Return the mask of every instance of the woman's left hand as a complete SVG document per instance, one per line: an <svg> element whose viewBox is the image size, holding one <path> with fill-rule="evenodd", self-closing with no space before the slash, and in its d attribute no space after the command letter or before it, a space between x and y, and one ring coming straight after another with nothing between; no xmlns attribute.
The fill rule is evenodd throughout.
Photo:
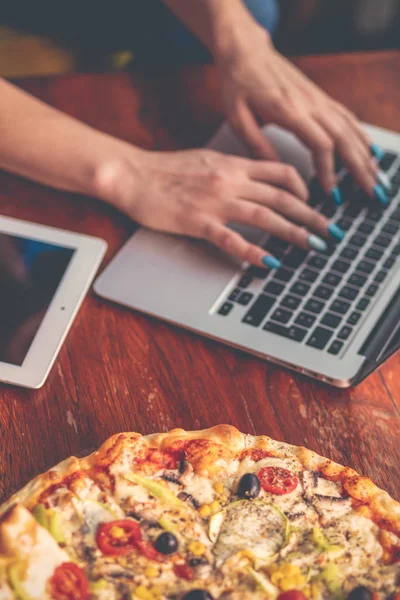
<svg viewBox="0 0 400 600"><path fill-rule="evenodd" d="M253 24L249 26L244 23L238 39L232 41L214 54L220 77L222 99L226 116L234 130L247 144L255 157L266 159L278 159L275 151L260 130L259 124L275 123L291 131L312 151L318 176L324 190L339 203L335 171L335 152L339 155L359 186L370 196L378 196L378 200L385 203L376 191L378 165L371 155L371 143L356 117L345 107L331 98L275 50L267 33Z"/></svg>

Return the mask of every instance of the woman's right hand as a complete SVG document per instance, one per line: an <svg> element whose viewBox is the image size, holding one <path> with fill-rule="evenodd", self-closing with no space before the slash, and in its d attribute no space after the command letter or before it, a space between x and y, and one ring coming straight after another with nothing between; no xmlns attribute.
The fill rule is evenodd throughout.
<svg viewBox="0 0 400 600"><path fill-rule="evenodd" d="M345 233L307 205L308 189L295 168L280 162L264 161L235 157L204 149L170 152L148 152L135 149L131 156L126 152L123 159L116 159L104 165L98 173L99 196L111 203L139 223L153 229L207 240L222 250L233 255L240 260L273 268L279 267L279 262L271 257L260 247L250 243L226 226L230 222L242 223L260 228L277 237L305 249L325 250L326 246L325 238L340 240Z"/></svg>

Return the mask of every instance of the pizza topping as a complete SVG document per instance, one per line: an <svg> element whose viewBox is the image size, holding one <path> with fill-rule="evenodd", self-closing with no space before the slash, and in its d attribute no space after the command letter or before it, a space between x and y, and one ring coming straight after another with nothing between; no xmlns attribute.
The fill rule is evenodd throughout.
<svg viewBox="0 0 400 600"><path fill-rule="evenodd" d="M175 563L173 568L174 572L178 577L186 580L189 581L193 578L194 574L193 570L189 565L184 562L177 562L179 563Z"/></svg>
<svg viewBox="0 0 400 600"><path fill-rule="evenodd" d="M307 600L307 598L301 591L292 589L288 591L284 592L279 595L277 600Z"/></svg>
<svg viewBox="0 0 400 600"><path fill-rule="evenodd" d="M54 510L50 509L46 509L45 504L38 504L32 509L32 514L41 526L48 530L57 543L65 543L65 538L62 526L60 514Z"/></svg>
<svg viewBox="0 0 400 600"><path fill-rule="evenodd" d="M261 469L258 474L259 479L262 487L265 491L278 495L284 495L294 491L299 482L298 477L286 468L268 466Z"/></svg>
<svg viewBox="0 0 400 600"><path fill-rule="evenodd" d="M183 600L213 600L213 598L211 594L207 591L203 589L194 589L184 595L182 599Z"/></svg>
<svg viewBox="0 0 400 600"><path fill-rule="evenodd" d="M155 543L155 547L157 551L163 554L168 555L175 553L178 549L179 545L178 541L176 537L173 533L166 531L158 536Z"/></svg>
<svg viewBox="0 0 400 600"><path fill-rule="evenodd" d="M74 563L70 562L66 562L57 567L50 581L51 596L52 600L86 600L89 595L89 586L88 581L82 569Z"/></svg>
<svg viewBox="0 0 400 600"><path fill-rule="evenodd" d="M9 581L11 586L17 597L21 600L32 600L31 596L26 592L22 583L22 573L26 572L27 566L26 560L21 562L14 564L10 567L8 571Z"/></svg>
<svg viewBox="0 0 400 600"><path fill-rule="evenodd" d="M255 498L259 495L261 487L260 482L257 476L253 473L245 473L241 478L238 485L237 494L240 498L247 498L251 499Z"/></svg>
<svg viewBox="0 0 400 600"><path fill-rule="evenodd" d="M108 555L123 555L128 553L137 546L137 543L142 539L140 527L135 521L124 519L101 524L97 531L96 540L99 547L103 554Z"/></svg>
<svg viewBox="0 0 400 600"><path fill-rule="evenodd" d="M180 499L163 484L147 478L140 475L134 474L128 474L130 475L125 475L125 479L131 482L141 486L148 490L153 496L165 503L171 506L180 507L184 507L185 505Z"/></svg>
<svg viewBox="0 0 400 600"><path fill-rule="evenodd" d="M366 587L361 585L353 589L348 596L348 600L373 600L373 596L372 592Z"/></svg>

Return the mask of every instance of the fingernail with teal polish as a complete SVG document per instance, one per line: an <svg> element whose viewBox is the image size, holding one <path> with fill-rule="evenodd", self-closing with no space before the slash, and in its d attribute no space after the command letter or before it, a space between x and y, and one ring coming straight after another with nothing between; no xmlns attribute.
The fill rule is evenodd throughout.
<svg viewBox="0 0 400 600"><path fill-rule="evenodd" d="M384 189L381 185L377 184L374 188L374 192L376 197L381 204L385 206L388 205L389 201L386 193Z"/></svg>
<svg viewBox="0 0 400 600"><path fill-rule="evenodd" d="M377 176L377 178L379 182L386 190L390 191L392 188L392 186L389 177L382 171L378 171Z"/></svg>
<svg viewBox="0 0 400 600"><path fill-rule="evenodd" d="M342 195L341 191L338 187L334 187L331 192L331 195L333 199L335 204L338 206L342 205L343 203Z"/></svg>
<svg viewBox="0 0 400 600"><path fill-rule="evenodd" d="M374 156L379 160L380 160L384 157L385 153L382 148L378 145L374 143L372 144L371 145L371 151Z"/></svg>
<svg viewBox="0 0 400 600"><path fill-rule="evenodd" d="M276 269L280 268L281 264L279 260L272 256L268 255L267 255L263 257L262 261L265 266L272 269Z"/></svg>
<svg viewBox="0 0 400 600"><path fill-rule="evenodd" d="M338 241L342 241L345 237L345 233L339 226L334 223L330 223L328 227L329 234L336 240Z"/></svg>
<svg viewBox="0 0 400 600"><path fill-rule="evenodd" d="M322 239L317 236L313 235L310 235L308 239L308 243L311 248L317 251L323 252L327 251L327 243Z"/></svg>

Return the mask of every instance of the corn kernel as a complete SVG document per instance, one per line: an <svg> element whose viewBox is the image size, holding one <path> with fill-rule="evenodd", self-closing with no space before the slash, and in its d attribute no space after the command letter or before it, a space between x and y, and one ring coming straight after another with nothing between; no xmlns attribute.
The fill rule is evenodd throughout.
<svg viewBox="0 0 400 600"><path fill-rule="evenodd" d="M190 542L188 546L188 550L195 556L202 556L205 552L205 547L202 543L197 541L192 541L194 542Z"/></svg>
<svg viewBox="0 0 400 600"><path fill-rule="evenodd" d="M157 568L153 566L150 566L146 568L145 573L146 577L150 578L154 578L158 576L159 572Z"/></svg>
<svg viewBox="0 0 400 600"><path fill-rule="evenodd" d="M220 511L221 507L220 508L220 503L216 500L212 502L209 505L210 510L212 514L214 514Z"/></svg>
<svg viewBox="0 0 400 600"><path fill-rule="evenodd" d="M109 533L113 538L117 538L118 539L124 537L125 533L123 529L122 528L117 526L114 526L110 528Z"/></svg>
<svg viewBox="0 0 400 600"><path fill-rule="evenodd" d="M222 483L218 482L216 483L215 483L213 487L217 494L221 495L224 491L224 487Z"/></svg>
<svg viewBox="0 0 400 600"><path fill-rule="evenodd" d="M275 567L271 575L271 582L275 585L279 587L284 591L288 591L292 589L296 589L300 588L305 585L305 581L300 569L298 566L289 564L284 564L280 566Z"/></svg>
<svg viewBox="0 0 400 600"><path fill-rule="evenodd" d="M151 591L144 586L141 585L136 588L134 593L137 597L142 599L143 600L153 600L153 595Z"/></svg>
<svg viewBox="0 0 400 600"><path fill-rule="evenodd" d="M201 517L206 518L211 515L211 509L209 505L203 504L198 510L199 513Z"/></svg>

